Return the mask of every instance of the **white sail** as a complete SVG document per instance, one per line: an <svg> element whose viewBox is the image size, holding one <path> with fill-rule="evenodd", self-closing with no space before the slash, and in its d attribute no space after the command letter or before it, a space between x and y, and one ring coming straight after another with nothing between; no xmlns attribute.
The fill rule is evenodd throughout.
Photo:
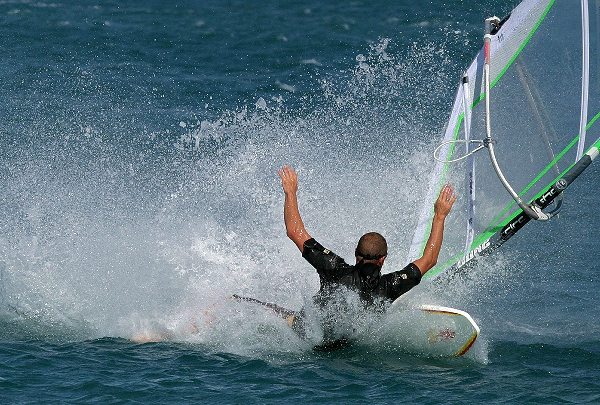
<svg viewBox="0 0 600 405"><path fill-rule="evenodd" d="M505 177L518 196L527 202L541 199L537 204L543 206L556 197L595 158L600 141L600 95L599 0L593 0L591 8L587 0L525 0L517 6L492 34L490 51L490 115L496 157ZM428 235L433 212L432 207L438 192L445 182L453 182L461 195L446 226L444 246L437 266L426 274L427 278L435 277L450 268L460 267L475 255L492 245L502 243L529 220L499 180L487 152L482 151L456 163L436 162L410 250L409 262L421 255ZM454 104L442 141L449 142L440 148L439 155L448 161L466 153L463 145L453 142L462 139L484 139L486 135L484 56L482 49L467 69L457 91Z"/></svg>

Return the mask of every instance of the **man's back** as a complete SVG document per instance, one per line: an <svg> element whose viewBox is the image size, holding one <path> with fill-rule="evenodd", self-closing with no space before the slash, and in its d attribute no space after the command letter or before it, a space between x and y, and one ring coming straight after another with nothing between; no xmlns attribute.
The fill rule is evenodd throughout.
<svg viewBox="0 0 600 405"><path fill-rule="evenodd" d="M340 285L358 293L365 304L372 305L377 302L387 301L391 302L418 284L421 279L421 272L413 262L400 271L382 275L380 266L372 263L359 263L355 266L347 264L342 258L322 246L314 239L310 239L304 243L303 256L317 271L320 277L320 289L316 298L320 306L326 305L330 297L338 292Z"/></svg>

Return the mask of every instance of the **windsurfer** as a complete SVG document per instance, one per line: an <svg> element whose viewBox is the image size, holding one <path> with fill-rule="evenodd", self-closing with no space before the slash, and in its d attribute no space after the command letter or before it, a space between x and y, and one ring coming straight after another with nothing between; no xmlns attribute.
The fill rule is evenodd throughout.
<svg viewBox="0 0 600 405"><path fill-rule="evenodd" d="M434 215L429 237L422 256L401 270L386 274L381 274L381 270L388 253L386 240L381 234L374 232L365 233L359 240L355 252L356 265L349 265L340 257L317 242L307 231L299 211L297 195L298 189L298 176L292 167L285 166L278 171L284 193L284 219L287 235L299 249L303 256L316 270L320 278L320 289L314 300L321 307L326 307L340 286L357 292L366 305L385 304L391 302L417 285L425 273L436 265L442 244L445 220L457 198L452 187L448 184L443 187L434 206ZM299 334L303 334L303 311L296 313L282 313L288 322Z"/></svg>

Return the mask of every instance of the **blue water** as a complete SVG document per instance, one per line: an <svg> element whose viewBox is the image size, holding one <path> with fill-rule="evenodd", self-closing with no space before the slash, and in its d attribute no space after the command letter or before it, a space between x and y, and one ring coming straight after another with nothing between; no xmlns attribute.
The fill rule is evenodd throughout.
<svg viewBox="0 0 600 405"><path fill-rule="evenodd" d="M469 275L436 285L422 284L413 296L426 302L459 307L471 313L483 330L466 359L440 359L365 342L334 353L315 353L269 313L228 301L232 293L250 295L297 309L310 300L319 280L285 236L277 168L287 162L300 170L300 206L311 234L346 258L352 257L354 244L362 232L378 229L391 244L386 269L403 265L425 181L432 166L431 151L440 138L460 75L481 43L482 20L488 15L504 15L513 5L508 2L412 1L329 2L103 1L40 2L0 1L0 95L1 182L0 197L0 400L4 403L71 402L82 403L159 402L280 403L300 400L317 403L467 403L600 403L600 336L597 274L600 213L595 197L600 170L593 166L569 190L560 218L547 224L530 224L504 246L501 252L480 262ZM138 344L129 339L167 333L166 342Z"/></svg>

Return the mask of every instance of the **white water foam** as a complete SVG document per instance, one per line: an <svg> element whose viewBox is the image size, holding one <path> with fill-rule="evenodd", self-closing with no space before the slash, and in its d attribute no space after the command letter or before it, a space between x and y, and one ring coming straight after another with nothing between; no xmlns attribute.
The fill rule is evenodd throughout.
<svg viewBox="0 0 600 405"><path fill-rule="evenodd" d="M432 120L444 122L447 100L435 99L439 85L446 85L450 60L443 47L414 45L401 60L388 52L388 40L383 40L358 57L356 67L344 77L323 79L321 93L306 101L307 111L287 111L281 98L268 101L261 98L253 106L224 112L220 118L183 123L181 139L168 152L119 150L118 145L105 145L95 134L94 125L86 124L76 148L68 133L63 146L16 153L12 163L20 169L5 179L2 230L3 284L2 297L7 313L15 312L24 319L35 316L79 330L84 337L117 336L152 340L162 338L207 343L226 351L240 352L304 350L311 345L299 340L281 319L264 310L230 300L232 294L248 295L297 310L309 303L318 286L318 278L285 235L282 216L282 196L276 170L286 163L297 168L300 179L300 205L308 230L322 243L350 261L356 241L364 232L377 230L388 238L390 253L384 272L402 268L426 178L432 166L431 151L442 127L429 125ZM431 110L445 113L432 117Z"/></svg>

